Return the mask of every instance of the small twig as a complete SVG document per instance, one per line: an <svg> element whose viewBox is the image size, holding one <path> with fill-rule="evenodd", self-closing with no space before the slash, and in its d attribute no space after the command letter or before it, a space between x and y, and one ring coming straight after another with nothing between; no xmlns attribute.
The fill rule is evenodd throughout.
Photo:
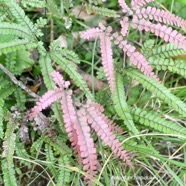
<svg viewBox="0 0 186 186"><path fill-rule="evenodd" d="M14 75L1 64L0 63L0 68L8 77L9 75L9 77L12 81L13 83L17 85L22 89L24 90L31 96L38 99L40 97L38 95L33 92L22 83L23 82L18 81Z"/></svg>

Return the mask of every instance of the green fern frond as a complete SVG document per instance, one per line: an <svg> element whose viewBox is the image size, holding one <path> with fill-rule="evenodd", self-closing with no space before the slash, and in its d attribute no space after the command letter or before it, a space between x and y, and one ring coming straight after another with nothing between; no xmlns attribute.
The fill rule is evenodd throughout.
<svg viewBox="0 0 186 186"><path fill-rule="evenodd" d="M85 7L88 12L90 13L91 12L95 12L95 11L99 14L103 16L112 17L117 18L115 17L120 17L117 13L116 11L112 10L109 9L104 7L105 8L101 7L98 7L93 5L87 4Z"/></svg>
<svg viewBox="0 0 186 186"><path fill-rule="evenodd" d="M26 16L24 11L15 1L11 0L9 1L5 1L6 4L9 8L10 13L11 13L13 18L16 19L17 22L24 27L29 30L29 31L33 36L34 37L36 36L34 35L41 36L42 36L42 32L36 27L28 17L29 16Z"/></svg>
<svg viewBox="0 0 186 186"><path fill-rule="evenodd" d="M5 55L6 56L6 60L5 67L11 72L15 75L21 75L24 70L27 69L31 68L33 66L34 62L34 60L30 58L30 51L22 50L17 50L19 51L12 52Z"/></svg>
<svg viewBox="0 0 186 186"><path fill-rule="evenodd" d="M29 41L27 40L22 40L18 39L7 43L0 43L0 55L19 50L23 50L28 49L28 50L32 48L36 48L37 46L37 44Z"/></svg>
<svg viewBox="0 0 186 186"><path fill-rule="evenodd" d="M124 122L130 131L134 133L132 134L139 134L139 133L133 122L132 115L131 117L130 112L128 106L126 102L125 92L123 83L123 79L121 75L118 73L116 76L116 81L114 94L113 99L114 107L117 113L120 117L120 118L124 120Z"/></svg>
<svg viewBox="0 0 186 186"><path fill-rule="evenodd" d="M76 53L71 50L69 50L64 48L60 50L62 51L59 53L61 53L63 57L67 58L67 60L72 61L78 64L80 63L80 61L79 57Z"/></svg>
<svg viewBox="0 0 186 186"><path fill-rule="evenodd" d="M15 91L15 87L6 79L2 77L0 79L0 99L4 99L8 97Z"/></svg>
<svg viewBox="0 0 186 186"><path fill-rule="evenodd" d="M149 57L151 55L152 51L153 47L154 49L155 40L149 39L150 40L146 40L143 44L141 50L142 54L146 57Z"/></svg>
<svg viewBox="0 0 186 186"><path fill-rule="evenodd" d="M20 142L17 142L16 145L15 150L16 156L23 158L20 160L19 161L23 164L27 166L30 166L32 164L30 162L25 160L24 162L24 159L30 159L30 157L26 150L25 149L24 144Z"/></svg>
<svg viewBox="0 0 186 186"><path fill-rule="evenodd" d="M48 55L44 56L41 56L39 60L39 63L41 70L45 85L46 85L47 89L51 90L52 89L54 88L55 84L53 81L51 74L54 70L51 64L51 60Z"/></svg>
<svg viewBox="0 0 186 186"><path fill-rule="evenodd" d="M34 32L36 31L36 27L35 29L34 25L30 19L26 16L24 10L13 0L9 0L11 1L5 1L6 4L9 8L10 13L13 15L14 19L16 19L17 22L28 29L30 32Z"/></svg>
<svg viewBox="0 0 186 186"><path fill-rule="evenodd" d="M9 120L7 124L7 127L4 139L3 146L3 150L2 157L8 159L6 160L11 161L14 153L15 144L16 134L15 135L14 131L17 127L17 125L12 121L11 121L12 119L10 114L8 113L6 117L6 119L10 119Z"/></svg>
<svg viewBox="0 0 186 186"><path fill-rule="evenodd" d="M0 89L0 98L3 99L4 99L10 96L15 90L15 88L10 86Z"/></svg>
<svg viewBox="0 0 186 186"><path fill-rule="evenodd" d="M37 28L43 28L47 23L47 19L45 19L41 17L37 19L35 25Z"/></svg>
<svg viewBox="0 0 186 186"><path fill-rule="evenodd" d="M16 71L14 70L19 68L16 68L16 61L17 63L16 59L16 55L14 54L18 51L14 51L16 52L13 52L6 54L5 55L6 58L5 59L6 63L5 61L5 66L11 73L12 71L14 75L15 73L14 72Z"/></svg>
<svg viewBox="0 0 186 186"><path fill-rule="evenodd" d="M57 185L66 185L66 183L69 183L70 179L70 171L67 170L62 167L59 167L58 171L56 166L53 165L56 164L56 160L58 160L58 164L62 165L63 166L68 166L70 165L68 156L70 152L68 147L65 147L66 145L62 143L63 144L59 146L58 144L54 142L49 138L45 138L45 140L44 141L49 144L46 144L45 147L45 152L47 161L51 162L53 163L49 165L49 168L51 172L54 176L57 183ZM55 159L54 154L56 155L60 154L60 158ZM51 147L53 147L54 151L53 151Z"/></svg>
<svg viewBox="0 0 186 186"><path fill-rule="evenodd" d="M51 74L54 70L51 64L51 60L48 55L42 55L41 53L41 56L39 60L39 62L42 74L44 81L45 84L48 90L50 90L54 88L55 87L55 83L53 81ZM62 131L65 131L64 126L62 114L61 109L57 102L52 105L52 106L54 113L59 123L60 127Z"/></svg>
<svg viewBox="0 0 186 186"><path fill-rule="evenodd" d="M25 109L26 97L26 96L20 88L16 87L14 93L16 99L17 105L21 110L24 110Z"/></svg>
<svg viewBox="0 0 186 186"><path fill-rule="evenodd" d="M170 44L163 45L156 48L153 48L152 53L148 56L151 57L166 58L170 58L176 56L184 54L186 54L186 51L177 46L173 44L172 44L168 43Z"/></svg>
<svg viewBox="0 0 186 186"><path fill-rule="evenodd" d="M60 158L58 160L58 164L62 166L60 167L59 168L59 175L57 181L57 185L67 185L68 182L69 184L71 180L70 177L71 171L66 168L62 167L65 166L70 166L70 164L68 156L60 156Z"/></svg>
<svg viewBox="0 0 186 186"><path fill-rule="evenodd" d="M55 40L50 46L51 51L53 51L59 54L62 54L60 55L68 60L76 63L79 64L80 62L79 56L73 51L65 48L61 48L60 46L60 42L57 40Z"/></svg>
<svg viewBox="0 0 186 186"><path fill-rule="evenodd" d="M86 83L83 79L81 75L80 75L75 67L75 66L72 65L69 60L66 59L61 57L61 55L53 51L53 52L50 53L51 58L58 64L62 67L62 68L71 78L76 84L78 87L84 91L85 91L87 98L93 100L93 96L90 91Z"/></svg>
<svg viewBox="0 0 186 186"><path fill-rule="evenodd" d="M80 62L79 56L73 51L65 48L60 47L60 43L59 40L55 40L55 42L54 40L50 46L51 51L54 51L56 53L61 54L62 57L67 59L68 60L73 62L79 64Z"/></svg>
<svg viewBox="0 0 186 186"><path fill-rule="evenodd" d="M64 126L63 117L61 113L62 113L61 106L62 105L58 102L56 102L52 105L52 109L54 112L55 116L58 121L59 126L62 132L65 132L66 131Z"/></svg>
<svg viewBox="0 0 186 186"><path fill-rule="evenodd" d="M50 12L52 16L57 16L55 17L61 18L61 12L60 14L59 9L56 4L55 1L47 1L47 2L46 6L49 11Z"/></svg>
<svg viewBox="0 0 186 186"><path fill-rule="evenodd" d="M50 145L46 144L45 145L45 149L46 161L50 162L52 163L47 165L49 169L53 176L54 176L55 180L57 180L58 173L54 165L56 162L56 158L54 157L54 153Z"/></svg>
<svg viewBox="0 0 186 186"><path fill-rule="evenodd" d="M44 8L46 6L46 2L43 0L28 0L30 1L26 0L21 0L21 4L26 8L32 7L37 8Z"/></svg>
<svg viewBox="0 0 186 186"><path fill-rule="evenodd" d="M23 38L23 39L25 38L30 39L34 36L30 35L30 34L29 30L24 28L24 27L18 24L12 23L3 22L3 24L1 21L0 26L0 34L3 35L12 35Z"/></svg>
<svg viewBox="0 0 186 186"><path fill-rule="evenodd" d="M139 122L140 124L145 126L150 127L150 128L163 133L170 134L175 134L183 136L186 136L186 127L184 127L173 122L166 120L160 116L160 115L156 113L151 111L147 111L143 109L143 110L139 108L130 108L130 111L133 116L133 120L134 118L135 122Z"/></svg>
<svg viewBox="0 0 186 186"><path fill-rule="evenodd" d="M3 22L6 18L8 16L7 9L8 11L7 7L5 7L1 6L0 9L0 22ZM1 4L1 0L0 2Z"/></svg>
<svg viewBox="0 0 186 186"><path fill-rule="evenodd" d="M8 14L6 13L2 13L4 14L1 14L0 18L0 22L3 22L6 18Z"/></svg>
<svg viewBox="0 0 186 186"><path fill-rule="evenodd" d="M2 77L4 76L0 77L0 89L2 89L6 87L8 85L9 85L10 82L4 77Z"/></svg>
<svg viewBox="0 0 186 186"><path fill-rule="evenodd" d="M170 58L171 59L157 58L150 57L149 60L148 60L152 67L153 68L155 68L159 70L167 70L171 72L179 74L183 76L186 76L186 62L181 60L174 60Z"/></svg>
<svg viewBox="0 0 186 186"><path fill-rule="evenodd" d="M3 139L4 135L3 128L3 119L4 111L3 106L4 108L4 103L3 99L0 98L0 139Z"/></svg>
<svg viewBox="0 0 186 186"><path fill-rule="evenodd" d="M2 165L2 167L4 182L5 186L14 186L18 185L16 183L15 172L14 168L13 157L15 146L16 134L14 132L15 128L17 127L15 123L9 118L9 120L7 124L7 128L4 139L3 146L3 151L2 156L3 160L1 161Z"/></svg>
<svg viewBox="0 0 186 186"><path fill-rule="evenodd" d="M53 147L56 152L60 153L60 155L65 155L73 153L72 152L71 148L68 147L65 143L66 142L61 142L61 141L60 139L60 143L57 143L52 140L50 139L52 138L46 138L48 137L44 138L45 143L47 143L52 147Z"/></svg>
<svg viewBox="0 0 186 186"><path fill-rule="evenodd" d="M131 78L136 80L142 84L145 88L153 93L159 98L161 99L171 107L184 116L186 116L186 104L185 104L177 97L172 94L171 93L169 89L168 89L164 86L152 78L146 76L141 73L135 69L128 69L127 71L126 69L127 76L128 74Z"/></svg>
<svg viewBox="0 0 186 186"><path fill-rule="evenodd" d="M40 137L40 138L33 142L31 147L30 150L32 156L33 154L34 156L35 152L38 152L38 150L40 150L43 144L44 140L43 136Z"/></svg>
<svg viewBox="0 0 186 186"><path fill-rule="evenodd" d="M9 162L5 159L1 160L2 171L3 173L4 185L7 186L17 186L16 182L15 173L13 162L13 160L11 163Z"/></svg>
<svg viewBox="0 0 186 186"><path fill-rule="evenodd" d="M0 43L7 43L12 41L18 38L15 37L17 36L12 35L8 35L4 34L5 35L0 35Z"/></svg>

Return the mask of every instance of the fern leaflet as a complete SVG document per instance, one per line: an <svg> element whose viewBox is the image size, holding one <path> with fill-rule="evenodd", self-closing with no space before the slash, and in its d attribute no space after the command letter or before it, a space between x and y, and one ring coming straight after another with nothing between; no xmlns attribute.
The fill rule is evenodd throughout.
<svg viewBox="0 0 186 186"><path fill-rule="evenodd" d="M158 115L159 114L149 111L143 110L139 108L131 108L130 110L133 117L135 121L141 123L139 124L144 125L160 132L168 134L177 134L182 136L186 136L186 128L179 125L170 121L166 120Z"/></svg>
<svg viewBox="0 0 186 186"><path fill-rule="evenodd" d="M15 90L14 86L11 84L13 83L11 83L6 79L2 77L0 79L0 98L3 99L4 99L10 96Z"/></svg>
<svg viewBox="0 0 186 186"><path fill-rule="evenodd" d="M18 185L16 183L15 172L14 168L13 157L15 147L16 133L15 135L14 131L16 127L15 123L9 119L9 122L7 124L7 128L4 139L3 146L3 151L2 156L3 158L2 163L2 167L4 182L5 186L14 186Z"/></svg>
<svg viewBox="0 0 186 186"><path fill-rule="evenodd" d="M27 161L24 161L24 159L29 159L30 157L26 150L25 149L24 144L20 142L19 144L18 142L16 143L15 152L17 156L23 158L19 161L22 163L27 166L30 166L31 163Z"/></svg>
<svg viewBox="0 0 186 186"><path fill-rule="evenodd" d="M22 110L26 109L25 108L26 98L26 96L20 88L16 87L14 93L17 103L17 106Z"/></svg>
<svg viewBox="0 0 186 186"><path fill-rule="evenodd" d="M50 145L49 144L45 144L45 150L46 160L49 162L51 162L51 164L48 164L48 167L50 171L54 177L56 180L57 178L57 174L58 176L57 171L54 165L56 162L54 155L54 153Z"/></svg>
<svg viewBox="0 0 186 186"><path fill-rule="evenodd" d="M30 39L34 36L30 35L30 34L29 30L24 28L24 27L18 24L12 23L2 22L4 23L0 23L0 34L5 35L12 35L23 38L23 39L25 38Z"/></svg>
<svg viewBox="0 0 186 186"><path fill-rule="evenodd" d="M21 4L23 4L23 6L27 8L28 7L42 8L45 7L46 3L45 4L45 0L28 0L30 1L25 0L21 0Z"/></svg>
<svg viewBox="0 0 186 186"><path fill-rule="evenodd" d="M119 16L116 11L108 9L108 8L99 7L92 5L86 5L86 8L88 12L96 11L98 14L109 17L115 17L113 18L119 17Z"/></svg>
<svg viewBox="0 0 186 186"><path fill-rule="evenodd" d="M48 55L44 56L41 53L41 56L39 60L39 62L41 70L43 76L44 82L47 88L48 90L49 88L49 90L54 88L55 85L52 79L51 74L53 71L54 70L51 64L51 60Z"/></svg>
<svg viewBox="0 0 186 186"><path fill-rule="evenodd" d="M155 58L153 57L169 58L180 55L185 54L186 54L186 51L177 46L173 44L169 43L170 44L163 45L156 48L153 48L151 53L150 53L148 57L152 57Z"/></svg>
<svg viewBox="0 0 186 186"><path fill-rule="evenodd" d="M127 75L128 75L133 79L137 80L138 81L148 90L154 93L157 97L161 99L171 107L184 116L186 116L186 105L178 98L172 94L171 93L169 89L168 89L164 86L153 79L144 75L140 73L136 70L135 69L131 69L126 71Z"/></svg>
<svg viewBox="0 0 186 186"><path fill-rule="evenodd" d="M20 50L35 48L37 47L37 44L24 39L25 40L16 39L18 40L14 40L7 43L1 43L0 46L0 55L3 54L4 54L15 51Z"/></svg>
<svg viewBox="0 0 186 186"><path fill-rule="evenodd" d="M155 58L149 58L149 62L153 68L155 68L159 70L167 70L171 72L179 74L183 76L186 76L186 65L184 61L182 60L177 60L169 59L159 58L153 59Z"/></svg>
<svg viewBox="0 0 186 186"><path fill-rule="evenodd" d="M113 100L115 109L117 113L124 121L124 122L131 132L133 132L133 134L137 134L139 133L133 122L132 115L131 117L130 112L126 102L126 100L124 88L122 77L120 74L117 74L116 78L116 82L114 94Z"/></svg>
<svg viewBox="0 0 186 186"><path fill-rule="evenodd" d="M69 166L70 164L68 156L60 156L58 160L59 166L60 166L58 171L59 171L58 179L57 181L57 185L66 185L71 181L70 176L70 172L69 170L64 168L63 166Z"/></svg>
<svg viewBox="0 0 186 186"><path fill-rule="evenodd" d="M42 35L40 30L36 28L29 18L26 16L24 11L15 1L11 0L9 2L7 1L5 2L9 8L10 12L15 19L16 19L18 23L24 27L25 27L30 31L28 32L32 33L32 34L34 38L36 33L38 37Z"/></svg>

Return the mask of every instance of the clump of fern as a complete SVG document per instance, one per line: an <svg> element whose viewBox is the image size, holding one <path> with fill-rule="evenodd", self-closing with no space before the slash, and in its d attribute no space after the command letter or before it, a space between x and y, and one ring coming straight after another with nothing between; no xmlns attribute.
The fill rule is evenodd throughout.
<svg viewBox="0 0 186 186"><path fill-rule="evenodd" d="M132 0L129 5L123 0L118 0L121 11L109 9L103 1L93 0L80 6L81 11L75 14L75 3L67 0L61 1L60 8L56 1L35 0L29 1L0 0L2 16L0 18L0 52L1 58L0 71L0 138L3 144L2 157L2 165L3 181L5 185L31 184L25 181L31 166L33 171L29 178L39 177L36 173L42 169L45 176L46 184L50 183L60 185L74 184L79 176L74 178L74 172L79 172L84 175L89 184L96 183L100 184L100 176L106 180L101 180L104 184L114 183L114 174L123 177L130 175L134 176L137 169L142 161L146 162L154 174L160 179L161 183L165 184L164 180L156 173L154 164L163 165L181 186L182 181L171 168L181 170L186 168L179 160L164 157L163 146L159 146L159 138L170 143L183 143L186 135L186 129L182 119L186 116L186 106L180 94L175 95L168 87L168 81L163 83L162 73L170 71L169 75L178 74L179 80L186 75L185 63L184 59L186 51L186 39L181 29L185 29L186 25L185 20L158 7L154 0ZM132 38L136 32L142 34L146 32L152 33L152 37L159 36L156 40L140 41L142 45L140 50ZM60 37L65 38L69 33L75 44L70 45L72 49L59 47L59 42L62 46L66 41L53 41L57 34L61 35L61 31L66 33ZM41 92L47 92L42 96L37 91L33 92L26 85L27 80L33 83L37 78L42 81ZM124 171L122 162L117 159L110 161L110 153L116 155L128 165ZM38 12L33 21L24 9ZM49 25L47 21L50 21L50 41L44 41ZM89 53L90 42L86 44L85 40L95 40L93 48ZM84 42L79 45L80 39L76 36L80 28L77 24L81 25L82 31L78 33ZM95 71L99 72L99 77L104 78L104 82L95 78ZM151 144L148 140L155 140L151 135L157 137L156 144ZM85 173L76 168L77 164L82 165ZM111 148L105 150L107 146L97 145L102 141ZM31 111L27 111L31 102L35 105ZM34 86L28 86L37 89L41 83ZM115 168L104 169L107 165ZM82 26L87 28L87 24L91 29L85 30ZM124 149L131 151L136 153L127 153ZM141 170L142 174L147 174L146 170ZM145 134L152 131L157 134ZM179 81L175 79L176 83L171 85L177 85ZM176 151L177 145L171 148ZM51 105L47 111L41 112ZM168 143L164 143L169 151ZM117 6L108 3L110 7ZM91 20L86 20L89 14ZM93 52L92 60L89 55ZM28 79L21 78L28 75ZM83 19L85 24L78 20ZM160 135L171 136L166 138ZM149 183L154 183L152 178ZM71 33L74 29L77 33ZM124 180L129 183L132 180ZM8 117L4 116L8 113Z"/></svg>

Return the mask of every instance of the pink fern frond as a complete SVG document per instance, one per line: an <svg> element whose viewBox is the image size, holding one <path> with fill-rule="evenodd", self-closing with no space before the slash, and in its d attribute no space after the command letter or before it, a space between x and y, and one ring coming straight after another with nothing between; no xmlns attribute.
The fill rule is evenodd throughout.
<svg viewBox="0 0 186 186"><path fill-rule="evenodd" d="M81 161L83 165L83 169L86 170L89 176L88 179L93 179L94 176L97 172L97 166L96 168L97 162L96 149L95 149L93 140L90 135L90 127L88 126L88 122L84 110L80 109L76 114L76 112L75 108L74 108L71 96L72 95L72 91L64 91L63 94L61 104L66 131L67 132L71 142L74 149L79 155L81 159Z"/></svg>
<svg viewBox="0 0 186 186"><path fill-rule="evenodd" d="M113 96L115 81L114 72L114 68L112 56L113 55L111 45L111 40L110 33L112 30L112 28L110 27L106 28L101 22L99 25L99 27L87 30L87 31L81 33L81 38L85 39L96 38L94 37L99 37L100 41L101 54L102 58L102 66L103 64L105 74L109 83L110 89Z"/></svg>
<svg viewBox="0 0 186 186"><path fill-rule="evenodd" d="M77 113L78 117L78 125L75 126L78 136L78 145L80 146L81 156L83 159L82 163L84 164L83 169L87 171L87 172L93 180L93 176L97 173L97 162L98 164L97 158L96 151L92 137L90 135L90 127L88 126L88 122L87 118L86 113L82 107Z"/></svg>
<svg viewBox="0 0 186 186"><path fill-rule="evenodd" d="M90 103L92 102L88 102L85 109L87 114L88 121L93 129L95 130L98 136L102 139L104 143L111 147L112 150L115 155L126 162L126 164L132 167L132 164L128 155L126 151L123 149L121 144L109 127L104 118L103 119L104 114L100 113L100 111L93 106L95 105Z"/></svg>
<svg viewBox="0 0 186 186"><path fill-rule="evenodd" d="M109 35L108 37L105 33L101 33L103 34L100 34L100 44L102 60L102 64L104 68L104 71L108 81L110 88L112 96L113 95L115 86L115 85L114 68L112 55L113 55L112 49L111 47L111 43Z"/></svg>
<svg viewBox="0 0 186 186"><path fill-rule="evenodd" d="M92 100L87 100L86 104L87 102L86 106L87 104L89 106L90 105L94 107L95 109L99 110L99 112L103 113L104 111L104 107L98 103L94 102L90 101Z"/></svg>
<svg viewBox="0 0 186 186"><path fill-rule="evenodd" d="M131 6L135 9L139 9L140 7L144 6L148 3L155 1L153 0L132 0L131 2Z"/></svg>
<svg viewBox="0 0 186 186"><path fill-rule="evenodd" d="M72 127L72 131L69 133L68 134L69 139L74 150L75 154L77 154L78 160L78 162L81 166L82 164L82 159L80 153L81 155L80 146L78 144L78 138L76 130L73 128Z"/></svg>
<svg viewBox="0 0 186 186"><path fill-rule="evenodd" d="M125 53L126 51L127 56L129 56L131 64L133 64L134 65L146 75L155 79L158 81L159 81L159 79L154 73L150 65L146 60L145 58L141 53L137 52L135 47L128 44L126 40L123 40L123 37L118 35L118 33L114 33L113 36L114 40L115 39L114 43L120 47Z"/></svg>
<svg viewBox="0 0 186 186"><path fill-rule="evenodd" d="M180 17L176 16L175 15L168 12L167 11L158 9L154 7L148 7L146 8L142 8L140 11L140 9L136 11L135 16L136 14L139 19L146 18L144 19L154 20L158 22L167 24L172 25L185 29L186 27L186 21Z"/></svg>
<svg viewBox="0 0 186 186"><path fill-rule="evenodd" d="M69 81L64 81L64 80L60 73L56 71L53 71L51 74L55 83L60 87L67 88L69 87L70 83Z"/></svg>
<svg viewBox="0 0 186 186"><path fill-rule="evenodd" d="M96 27L96 28L89 29L80 33L80 37L83 39L91 40L89 39L93 38L96 38L100 36L100 33L102 33L102 30L100 28Z"/></svg>
<svg viewBox="0 0 186 186"><path fill-rule="evenodd" d="M128 6L125 1L126 0L118 0L119 5L121 6L122 10L124 13L129 13L127 14L131 15L134 13L132 11Z"/></svg>
<svg viewBox="0 0 186 186"><path fill-rule="evenodd" d="M185 50L186 50L186 37L179 33L175 30L174 30L170 27L164 26L166 25L161 25L160 23L156 24L151 23L150 21L146 21L145 19L138 20L137 16L134 16L132 22L131 26L136 29L141 30L145 30L147 32L151 31L151 32L160 37L166 42L169 42L174 44Z"/></svg>
<svg viewBox="0 0 186 186"><path fill-rule="evenodd" d="M66 132L68 133L68 136L70 140L72 146L74 150L78 155L79 159L79 161L81 161L80 152L80 146L78 144L78 138L76 130L74 127L76 122L77 122L77 118L74 106L73 107L72 97L71 99L72 91L65 91L62 93L61 108L63 112L63 117L65 125Z"/></svg>
<svg viewBox="0 0 186 186"><path fill-rule="evenodd" d="M122 27L121 32L122 36L125 37L127 35L129 26L129 18L128 17L124 17L123 20L120 21L121 27Z"/></svg>
<svg viewBox="0 0 186 186"><path fill-rule="evenodd" d="M36 106L34 108L33 107L29 116L30 120L31 120L35 117L44 109L48 107L54 102L61 98L62 94L62 90L59 88L55 88L54 90L50 90L43 95L36 104Z"/></svg>
<svg viewBox="0 0 186 186"><path fill-rule="evenodd" d="M103 114L102 113L105 111L104 110L103 106L100 105L100 104L90 101L92 100L87 100L87 105L91 104L91 106L92 106L97 110L103 115L102 116L103 119L105 123L107 123L111 131L114 131L119 134L122 134L123 132L122 128L121 128L117 125L105 115Z"/></svg>
<svg viewBox="0 0 186 186"><path fill-rule="evenodd" d="M122 128L120 127L106 116L105 115L100 113L101 116L104 122L108 124L110 130L113 131L114 131L119 134L122 134L123 132Z"/></svg>

